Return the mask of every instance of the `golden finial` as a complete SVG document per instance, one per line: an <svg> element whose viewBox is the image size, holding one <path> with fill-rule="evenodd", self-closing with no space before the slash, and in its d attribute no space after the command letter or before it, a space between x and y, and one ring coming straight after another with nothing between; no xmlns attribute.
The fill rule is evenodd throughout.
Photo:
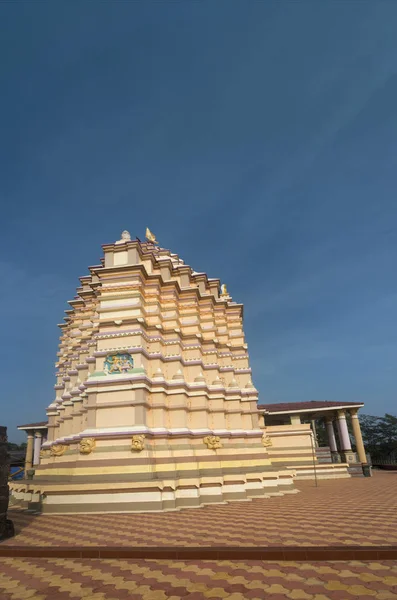
<svg viewBox="0 0 397 600"><path fill-rule="evenodd" d="M153 244L158 245L158 241L156 239L155 235L151 232L149 228L146 228L146 234L145 236L148 241L149 242Z"/></svg>

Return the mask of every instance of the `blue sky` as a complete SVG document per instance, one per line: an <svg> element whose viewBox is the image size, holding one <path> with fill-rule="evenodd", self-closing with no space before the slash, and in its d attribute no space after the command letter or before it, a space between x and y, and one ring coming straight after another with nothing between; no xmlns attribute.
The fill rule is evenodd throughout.
<svg viewBox="0 0 397 600"><path fill-rule="evenodd" d="M226 282L234 300L245 304L245 327L254 379L262 403L319 399L365 402L367 414L396 413L397 284L396 280L397 164L397 2L310 2L187 1L180 2L7 2L0 7L2 65L0 70L1 166L0 256L2 337L0 352L2 423L9 427L9 439L22 442L24 436L15 431L16 424L45 419L45 408L53 399L54 370L59 332L56 326L88 265L99 263L102 243L116 241L124 228L143 239L146 225L155 232L162 246L176 252L195 269Z"/></svg>

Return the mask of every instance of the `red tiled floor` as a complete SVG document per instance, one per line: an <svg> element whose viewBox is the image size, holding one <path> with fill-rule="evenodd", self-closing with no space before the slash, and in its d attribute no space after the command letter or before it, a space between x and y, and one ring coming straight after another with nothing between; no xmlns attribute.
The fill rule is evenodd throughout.
<svg viewBox="0 0 397 600"><path fill-rule="evenodd" d="M205 600L210 598L232 600L278 600L351 600L355 599L397 600L397 562L333 562L304 563L252 561L179 561L143 560L133 561L89 559L84 560L7 558L0 560L0 600L65 600L85 598L92 600L120 600L125 597L131 600Z"/></svg>
<svg viewBox="0 0 397 600"><path fill-rule="evenodd" d="M197 509L188 509L177 512L133 514L41 515L37 516L13 509L8 512L15 524L17 535L1 544L8 546L85 546L127 546L132 549L144 546L155 547L179 545L185 547L275 546L293 547L298 546L360 546L397 545L397 473L375 472L374 477L320 481L317 489L312 482L298 482L299 494L255 500L248 502L235 502L225 505L212 505Z"/></svg>

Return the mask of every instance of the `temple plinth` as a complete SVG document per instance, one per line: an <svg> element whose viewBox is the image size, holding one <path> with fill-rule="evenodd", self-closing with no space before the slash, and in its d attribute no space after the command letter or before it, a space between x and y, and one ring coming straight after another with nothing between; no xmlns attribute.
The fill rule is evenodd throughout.
<svg viewBox="0 0 397 600"><path fill-rule="evenodd" d="M258 393L254 386L243 329L243 306L233 301L225 286L220 290L220 281L194 271L175 254L158 247L156 238L147 242L132 240L126 231L119 241L103 246L104 256L100 264L89 268L90 275L80 278L81 284L62 325L57 367L55 397L47 409L48 435L41 448L41 460L31 481L13 484L14 495L29 501L30 507L47 512L147 511L173 509L294 492L293 471L274 468L269 457L267 437L257 407Z"/></svg>

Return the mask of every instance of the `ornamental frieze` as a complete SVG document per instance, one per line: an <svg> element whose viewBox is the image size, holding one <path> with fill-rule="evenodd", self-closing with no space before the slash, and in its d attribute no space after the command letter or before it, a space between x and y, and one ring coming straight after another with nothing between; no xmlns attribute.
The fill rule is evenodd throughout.
<svg viewBox="0 0 397 600"><path fill-rule="evenodd" d="M130 354L126 353L117 353L113 354L108 354L104 364L104 372L107 374L114 374L127 373L133 370L134 366L133 358Z"/></svg>

